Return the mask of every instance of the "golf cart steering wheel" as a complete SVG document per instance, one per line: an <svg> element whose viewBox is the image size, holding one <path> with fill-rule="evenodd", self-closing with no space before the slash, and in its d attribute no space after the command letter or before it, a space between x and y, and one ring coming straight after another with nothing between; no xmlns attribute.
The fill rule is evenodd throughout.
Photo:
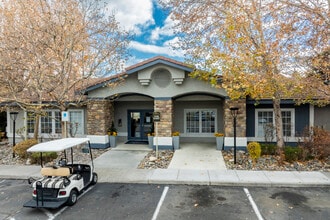
<svg viewBox="0 0 330 220"><path fill-rule="evenodd" d="M62 158L58 161L58 165L62 167L67 165L67 159L66 158Z"/></svg>

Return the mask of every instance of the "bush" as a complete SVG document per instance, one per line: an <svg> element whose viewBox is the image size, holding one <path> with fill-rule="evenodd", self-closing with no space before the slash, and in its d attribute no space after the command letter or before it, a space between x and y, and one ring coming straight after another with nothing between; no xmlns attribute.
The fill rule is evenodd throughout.
<svg viewBox="0 0 330 220"><path fill-rule="evenodd" d="M299 144L299 145L303 152L303 159L309 159L313 158L318 159L324 159L329 157L330 155L330 132L320 128L314 128L305 129L303 136L305 137L302 143Z"/></svg>
<svg viewBox="0 0 330 220"><path fill-rule="evenodd" d="M261 155L276 155L277 149L277 145L275 144L266 144L264 143L259 145L261 145Z"/></svg>
<svg viewBox="0 0 330 220"><path fill-rule="evenodd" d="M284 147L285 160L288 162L298 161L298 160L302 159L302 149L298 147Z"/></svg>
<svg viewBox="0 0 330 220"><path fill-rule="evenodd" d="M21 158L25 159L29 157L28 156L27 149L34 145L38 143L39 142L35 139L30 139L22 141L15 145L13 149L15 153L16 154Z"/></svg>
<svg viewBox="0 0 330 220"><path fill-rule="evenodd" d="M52 161L56 159L58 156L56 152L43 152L42 155L43 163L47 163ZM31 154L29 158L30 158L31 165L32 164L41 164L40 158L40 154L39 152L35 152Z"/></svg>
<svg viewBox="0 0 330 220"><path fill-rule="evenodd" d="M261 147L259 143L257 142L251 142L247 145L247 149L249 154L251 158L254 162L258 159L260 158L261 154Z"/></svg>

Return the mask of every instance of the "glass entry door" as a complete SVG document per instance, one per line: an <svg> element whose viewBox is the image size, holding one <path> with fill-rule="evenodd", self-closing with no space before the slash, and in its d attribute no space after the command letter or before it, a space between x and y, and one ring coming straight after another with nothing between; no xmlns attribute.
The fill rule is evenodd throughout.
<svg viewBox="0 0 330 220"><path fill-rule="evenodd" d="M152 117L153 111L151 110L129 110L128 113L128 140L143 141L147 141L148 139L148 133L151 133L153 129L153 121Z"/></svg>

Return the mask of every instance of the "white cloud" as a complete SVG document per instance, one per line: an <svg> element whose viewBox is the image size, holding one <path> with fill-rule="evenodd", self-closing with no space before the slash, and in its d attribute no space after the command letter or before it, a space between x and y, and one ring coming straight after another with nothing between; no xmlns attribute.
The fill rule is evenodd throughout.
<svg viewBox="0 0 330 220"><path fill-rule="evenodd" d="M172 40L168 41L166 41L162 46L158 46L154 45L144 44L136 41L132 41L130 45L131 49L134 49L141 52L156 54L158 55L159 54L166 55L172 57L174 56L179 57L183 57L183 55L182 51L178 50L173 50L171 46L170 47L171 43ZM174 41L176 41L175 39Z"/></svg>
<svg viewBox="0 0 330 220"><path fill-rule="evenodd" d="M125 68L136 64L144 61L146 59L135 57L137 56L132 56L125 64Z"/></svg>
<svg viewBox="0 0 330 220"><path fill-rule="evenodd" d="M173 28L176 22L171 19L171 15L169 15L166 19L164 23L164 26L160 27L157 27L152 31L150 39L153 43L154 42L160 39L161 36L173 36Z"/></svg>
<svg viewBox="0 0 330 220"><path fill-rule="evenodd" d="M160 29L161 28L157 27L153 30L152 30L150 38L151 41L154 42L158 40L160 36Z"/></svg>
<svg viewBox="0 0 330 220"><path fill-rule="evenodd" d="M108 5L107 9L111 12L114 12L117 21L127 30L132 30L136 34L141 34L141 27L148 26L155 23L152 13L153 13L153 7L152 0L119 0L121 1L115 0L108 0Z"/></svg>

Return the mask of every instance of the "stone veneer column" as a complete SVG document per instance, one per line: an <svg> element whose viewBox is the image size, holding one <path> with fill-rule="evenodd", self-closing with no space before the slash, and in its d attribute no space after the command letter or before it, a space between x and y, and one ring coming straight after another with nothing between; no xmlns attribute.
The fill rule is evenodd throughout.
<svg viewBox="0 0 330 220"><path fill-rule="evenodd" d="M107 135L107 130L111 127L111 123L114 119L114 108L113 104L114 103L109 100L102 99L100 100L89 100L87 106L87 134L90 135Z"/></svg>
<svg viewBox="0 0 330 220"><path fill-rule="evenodd" d="M237 137L246 137L246 101L245 99L235 100L235 101L228 99L225 100L224 110L225 134L225 136L230 137L234 137L233 118L231 114L230 107L239 107L236 124L237 125L236 130Z"/></svg>
<svg viewBox="0 0 330 220"><path fill-rule="evenodd" d="M156 112L160 112L160 122L157 123L158 136L161 137L170 137L172 136L173 118L173 101L170 99L155 99L154 102L154 111Z"/></svg>

